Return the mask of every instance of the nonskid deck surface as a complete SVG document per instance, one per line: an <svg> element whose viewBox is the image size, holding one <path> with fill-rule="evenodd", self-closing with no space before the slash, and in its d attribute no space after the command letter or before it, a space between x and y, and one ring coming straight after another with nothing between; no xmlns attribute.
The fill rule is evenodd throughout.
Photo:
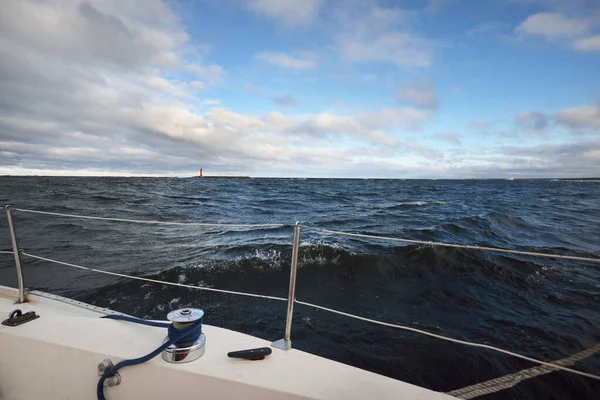
<svg viewBox="0 0 600 400"><path fill-rule="evenodd" d="M270 346L270 342L237 332L204 324L203 330L207 337L205 354L194 362L183 364L169 364L158 357L142 365L123 368L120 372L123 382L118 386L104 389L107 399L216 398L275 399L410 399L434 400L453 398L447 395L365 371L297 350L284 351L273 348L273 353L264 360L258 361L237 360L226 357L229 351ZM13 304L17 293L13 289L0 287L0 315L5 319L12 310L34 311L41 317L17 327L0 326L0 398L7 399L96 399L97 365L106 357L114 362L143 355L156 348L166 336L166 329L149 327L125 322L98 318L108 311L80 303L66 303L57 298L47 298L40 294L29 294L27 304Z"/></svg>

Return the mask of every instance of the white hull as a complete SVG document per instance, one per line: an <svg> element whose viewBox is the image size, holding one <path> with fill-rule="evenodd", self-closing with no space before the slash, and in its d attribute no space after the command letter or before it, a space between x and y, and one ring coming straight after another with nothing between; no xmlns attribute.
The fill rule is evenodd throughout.
<svg viewBox="0 0 600 400"><path fill-rule="evenodd" d="M237 360L226 357L229 351L271 346L269 342L252 336L204 324L203 330L207 338L205 354L198 360L183 364L170 364L158 357L146 363L121 369L122 382L119 386L105 388L106 399L245 399L411 399L434 400L448 399L452 397L296 350L283 351L273 348L273 353L264 360L258 361ZM0 326L0 399L96 399L97 366L104 358L110 358L115 363L124 359L140 357L159 346L166 334L166 330L125 322L98 318L111 311L35 292L27 295L27 304L13 304L18 295L16 289L0 287L0 314L4 320L15 309L37 312L40 318L16 327Z"/></svg>

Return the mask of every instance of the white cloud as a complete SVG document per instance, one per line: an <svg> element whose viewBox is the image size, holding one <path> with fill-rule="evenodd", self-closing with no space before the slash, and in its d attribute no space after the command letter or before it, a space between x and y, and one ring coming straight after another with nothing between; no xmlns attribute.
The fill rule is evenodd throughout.
<svg viewBox="0 0 600 400"><path fill-rule="evenodd" d="M439 132L435 134L434 135L435 138L443 140L456 145L460 144L460 136L458 133L454 132Z"/></svg>
<svg viewBox="0 0 600 400"><path fill-rule="evenodd" d="M430 12L437 12L457 1L458 0L430 0L429 3L425 9L425 11Z"/></svg>
<svg viewBox="0 0 600 400"><path fill-rule="evenodd" d="M0 93L0 148L10 149L12 168L33 170L46 168L50 170L64 169L117 171L160 168L164 171L185 163L188 157L195 158L210 151L210 144L207 148L182 145L186 141L196 142L205 136L207 124L193 109L193 104L214 104L215 100L195 98L194 91L203 87L202 81L180 79L178 72L185 70L196 75L221 75L223 69L218 66L204 66L194 55L193 48L174 14L161 1L147 0L75 2L9 1L0 2ZM152 159L160 161L153 166Z"/></svg>
<svg viewBox="0 0 600 400"><path fill-rule="evenodd" d="M597 149L593 150L585 151L582 155L582 157L598 164L600 164L600 149Z"/></svg>
<svg viewBox="0 0 600 400"><path fill-rule="evenodd" d="M573 44L573 48L578 51L583 52L589 52L600 51L600 35L593 36L576 40Z"/></svg>
<svg viewBox="0 0 600 400"><path fill-rule="evenodd" d="M200 100L199 104L206 106L215 106L220 104L220 100L216 99L203 99L205 100Z"/></svg>
<svg viewBox="0 0 600 400"><path fill-rule="evenodd" d="M93 70L103 70L112 73L155 74L157 69L185 69L212 82L220 81L224 70L218 65L203 65L199 57L192 57L194 47L172 11L161 0L92 1L22 1L8 0L0 2L0 34L5 40L3 50L21 48L25 55L43 58L49 62L68 62L70 68L85 68L93 65Z"/></svg>
<svg viewBox="0 0 600 400"><path fill-rule="evenodd" d="M192 89L197 90L201 90L205 88L205 84L201 81L192 81L190 82L189 83L189 87Z"/></svg>
<svg viewBox="0 0 600 400"><path fill-rule="evenodd" d="M549 173L554 161L570 174L597 171L599 143L585 141L581 146L550 149L520 148L515 155L499 154L497 159L466 153L462 169L452 169L459 162L437 150L407 138L422 130L433 118L434 110L411 107L370 108L362 111L297 113L249 113L218 106L218 99L204 98L205 88L222 80L225 73L222 67L200 59L185 31L168 6L157 0L94 0L83 6L81 2L7 1L0 3L0 173L36 173L105 175L160 174L186 175L199 167L223 173L295 175L300 170L309 175L354 175L359 171L376 176L399 174L403 176L469 176L516 171L507 164L525 165L524 160L537 160L537 165L519 169L518 173ZM354 32L346 25L341 33L364 44L383 42L397 34L419 39L409 28L411 16L401 11L380 9L364 19L352 17L358 23ZM582 106L547 114L551 125L581 131L598 132L598 109L592 106ZM269 53L283 56L262 60L293 69L315 69L318 61L308 54ZM381 59L379 55L367 54L367 59L406 66L395 57ZM433 104L431 100L409 95L411 104ZM459 140L450 132L440 132L434 137L450 141ZM480 120L472 128L489 129L490 121ZM387 44L376 50L394 48Z"/></svg>
<svg viewBox="0 0 600 400"><path fill-rule="evenodd" d="M81 169L61 169L39 168L30 168L19 166L4 166L0 165L0 175L14 175L25 176L29 175L36 176L74 176L97 177L159 177L164 175L162 174L157 174L113 171L101 168L89 169L91 168Z"/></svg>
<svg viewBox="0 0 600 400"><path fill-rule="evenodd" d="M262 93L262 89L260 87L253 85L249 83L247 83L243 85L243 89L246 91L255 95L258 95Z"/></svg>
<svg viewBox="0 0 600 400"><path fill-rule="evenodd" d="M547 133L551 123L549 116L543 113L533 111L529 112L518 113L515 117L515 121L527 134L532 135L544 134Z"/></svg>
<svg viewBox="0 0 600 400"><path fill-rule="evenodd" d="M397 92L396 97L398 101L408 103L417 107L436 108L438 105L438 97L435 90L428 81L418 81L416 82L409 82L400 86Z"/></svg>
<svg viewBox="0 0 600 400"><path fill-rule="evenodd" d="M491 123L488 119L484 118L479 118L472 121L468 124L467 128L471 130L477 131L480 133L485 133L490 129Z"/></svg>
<svg viewBox="0 0 600 400"><path fill-rule="evenodd" d="M584 105L586 106L581 106L558 111L556 114L556 119L558 123L573 129L600 129L600 106L596 106Z"/></svg>
<svg viewBox="0 0 600 400"><path fill-rule="evenodd" d="M359 9L346 13L342 23L342 31L334 37L341 53L347 60L358 63L376 62L392 64L401 67L429 67L433 61L434 43L421 37L410 31L410 22L414 17L414 13L398 9L371 7L366 11Z"/></svg>
<svg viewBox="0 0 600 400"><path fill-rule="evenodd" d="M311 22L317 15L323 1L321 0L303 0L299 1L293 0L250 0L248 7L252 10L267 17L278 21L288 26L293 27Z"/></svg>
<svg viewBox="0 0 600 400"><path fill-rule="evenodd" d="M426 67L430 66L433 60L433 46L431 42L409 33L395 32L389 32L371 37L360 36L352 33L348 34L341 34L336 36L336 40L344 57L353 62L363 63L370 62L389 63L401 67Z"/></svg>
<svg viewBox="0 0 600 400"><path fill-rule="evenodd" d="M303 70L306 69L312 69L316 67L317 63L315 57L309 53L305 53L299 57L292 56L286 53L271 51L264 51L257 54L256 58L261 61L276 65L283 68Z"/></svg>
<svg viewBox="0 0 600 400"><path fill-rule="evenodd" d="M586 15L597 14L597 11L590 7L582 1L580 5L575 2L566 2L561 5L569 5L572 10L561 13L556 12L550 13L546 12L532 15L515 28L515 33L520 36L528 35L539 36L549 40L567 45L574 50L582 53L600 51L600 35L594 34L593 30L597 31L598 25L597 18L582 16L569 16L570 13L577 12L577 15Z"/></svg>
<svg viewBox="0 0 600 400"><path fill-rule="evenodd" d="M287 138L294 136L300 138L323 138L327 135L346 135L358 139L370 141L374 144L395 145L400 142L388 132L400 130L419 131L422 125L430 120L432 115L430 111L407 108L388 108L350 116L333 114L326 112L288 116L275 112L268 113L261 116L240 114L224 108L211 109L206 115L206 118L216 125L226 127L230 132L251 133L265 133L282 135Z"/></svg>
<svg viewBox="0 0 600 400"><path fill-rule="evenodd" d="M124 55L89 54L72 61L73 50L66 51L56 44L32 44L22 38L36 34L40 26L32 24L27 12L14 24L25 32L4 31L0 56L0 143L5 171L70 170L90 174L100 171L106 174L141 172L149 173L195 170L199 163L206 167L223 172L244 170L249 165L262 170L281 170L282 161L294 172L299 164L328 162L330 168L352 161L354 155L371 148L388 148L394 154L428 154L434 151L411 142L404 142L397 137L402 129L419 130L431 117L431 112L406 108L383 109L354 115L337 115L328 113L304 114L288 116L273 112L260 115L243 114L223 108L213 108L203 114L196 106L215 104L216 100L197 98L197 90L204 88L204 80L219 80L223 73L222 68L182 59L188 42L166 42L165 47L148 51L143 64ZM70 30L71 19L79 19L77 3L66 3L65 10L56 10L44 3L34 3L44 12L46 6ZM107 21L119 20L132 35L132 47L138 43L137 31L129 27L129 20L120 15L121 8L117 6L112 12L103 11ZM314 67L314 61L306 56L298 59L275 58L276 62L295 68ZM196 76L204 75L203 80L176 78L166 78L181 69ZM166 24L166 32L177 31L176 22L168 18L158 26L157 38L164 33L160 27ZM163 53L176 55L172 66L163 65ZM97 38L80 37L82 49ZM352 145L339 141L340 137L350 137ZM62 29L62 25L50 25L45 30ZM146 19L162 18L162 10L157 16L145 15ZM138 30L146 31L143 22L137 21ZM118 30L122 26L116 23L108 26ZM122 40L111 33L110 40Z"/></svg>
<svg viewBox="0 0 600 400"><path fill-rule="evenodd" d="M423 110L411 108L385 108L383 109L369 112L362 114L357 117L359 121L368 126L374 127L378 129L385 129L389 126L390 127L413 131L420 131L423 124L424 124L433 118L433 113L429 110Z"/></svg>
<svg viewBox="0 0 600 400"><path fill-rule="evenodd" d="M515 123L528 134L533 135L545 134L555 131L557 128L562 129L566 129L572 133L579 134L592 133L600 131L600 106L596 105L584 105L576 107L559 110L549 113L543 113L535 111L524 112L514 115Z"/></svg>
<svg viewBox="0 0 600 400"><path fill-rule="evenodd" d="M530 16L515 29L516 34L539 35L549 40L568 39L572 39L580 36L589 31L593 20L589 18L580 18L568 17L559 13L539 13Z"/></svg>
<svg viewBox="0 0 600 400"><path fill-rule="evenodd" d="M204 78L208 82L214 85L222 84L225 71L221 66L213 64L209 65L204 65L197 63L189 63L184 66L185 70L200 78Z"/></svg>
<svg viewBox="0 0 600 400"><path fill-rule="evenodd" d="M299 105L300 101L294 96L290 94L284 94L280 95L274 96L270 99L276 104L282 106L295 106Z"/></svg>
<svg viewBox="0 0 600 400"><path fill-rule="evenodd" d="M497 21L489 21L483 22L478 24L466 32L469 35L476 36L496 34L510 29L510 25L508 23Z"/></svg>
<svg viewBox="0 0 600 400"><path fill-rule="evenodd" d="M362 36L367 36L379 33L389 32L401 27L405 29L409 27L415 16L414 12L401 9L396 7L392 8L386 8L372 5L367 2L364 4L367 8L357 7L357 5L350 2L349 5L351 8L347 9L345 18L342 22L346 30L354 32Z"/></svg>
<svg viewBox="0 0 600 400"><path fill-rule="evenodd" d="M595 0L571 0L567 1L563 0L508 0L508 2L526 6L537 5L541 6L545 9L554 10L563 10L578 11L585 10L589 5L592 9L595 4Z"/></svg>
<svg viewBox="0 0 600 400"><path fill-rule="evenodd" d="M547 144L532 146L506 146L501 148L501 153L507 157L504 162L509 169L512 163L512 168L516 167L523 170L530 175L534 174L549 177L582 177L597 176L600 172L600 164L597 163L595 157L600 148L600 142L596 141L587 141L575 143L565 143Z"/></svg>
<svg viewBox="0 0 600 400"><path fill-rule="evenodd" d="M50 57L61 57L68 58L72 64L82 64L95 63L106 68L133 70L145 69L149 66L172 67L182 63L176 49L186 43L188 36L177 24L173 13L157 1L149 1L147 5L139 3L138 6L148 7L147 12L153 9L157 12L151 16L157 25L148 25L134 15L123 13L118 3L97 1L87 2L61 2L57 3L7 0L0 3L0 33L4 37L8 37L12 42Z"/></svg>

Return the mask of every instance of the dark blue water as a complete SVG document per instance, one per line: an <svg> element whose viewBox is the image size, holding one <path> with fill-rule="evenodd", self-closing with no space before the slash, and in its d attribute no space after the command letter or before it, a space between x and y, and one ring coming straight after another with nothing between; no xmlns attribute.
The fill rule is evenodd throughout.
<svg viewBox="0 0 600 400"><path fill-rule="evenodd" d="M46 211L139 219L232 223L295 223L344 231L593 257L600 255L600 183L583 181L419 180L358 180L95 178L0 177L0 203ZM457 338L490 344L546 360L559 359L600 342L600 268L598 264L356 239L302 229L297 291L298 299L384 321L400 323ZM21 247L38 255L112 271L177 282L287 297L293 228L214 228L144 225L52 217L13 212ZM484 350L473 349L296 305L292 338L296 348L439 391L448 391L533 366L527 362ZM142 317L163 318L169 310L188 305L205 309L207 323L274 340L283 337L286 303L132 281L84 271L24 258L25 285ZM600 382L557 371L487 398L596 399L600 391ZM11 256L0 256L0 283L15 285L14 266ZM575 364L576 368L600 375L599 354ZM0 218L0 249L11 247L5 217Z"/></svg>

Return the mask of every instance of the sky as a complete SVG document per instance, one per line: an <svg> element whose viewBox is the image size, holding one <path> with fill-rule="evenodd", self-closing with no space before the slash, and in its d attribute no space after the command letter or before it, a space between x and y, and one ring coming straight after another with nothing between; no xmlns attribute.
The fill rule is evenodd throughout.
<svg viewBox="0 0 600 400"><path fill-rule="evenodd" d="M600 0L395 0L172 0L1 0L0 7L0 175L122 175L195 176L202 167L206 175L239 175L284 177L497 178L600 177Z"/></svg>

